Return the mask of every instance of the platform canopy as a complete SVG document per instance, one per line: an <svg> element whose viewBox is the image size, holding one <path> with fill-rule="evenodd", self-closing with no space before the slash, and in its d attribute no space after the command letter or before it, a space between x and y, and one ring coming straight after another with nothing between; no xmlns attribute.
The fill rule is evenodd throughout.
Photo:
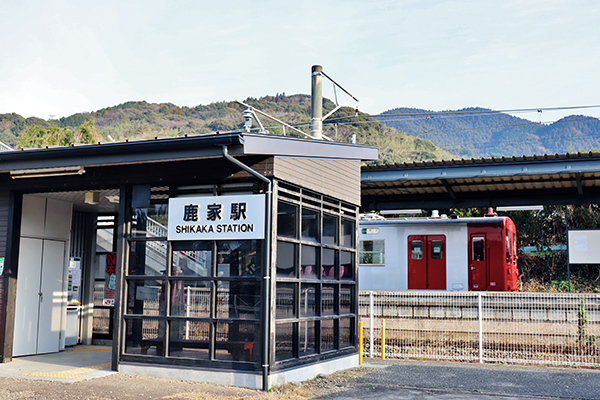
<svg viewBox="0 0 600 400"><path fill-rule="evenodd" d="M600 202L600 152L532 156L431 161L386 165L363 166L361 176L362 211L407 209L435 209L454 208L596 203Z"/></svg>

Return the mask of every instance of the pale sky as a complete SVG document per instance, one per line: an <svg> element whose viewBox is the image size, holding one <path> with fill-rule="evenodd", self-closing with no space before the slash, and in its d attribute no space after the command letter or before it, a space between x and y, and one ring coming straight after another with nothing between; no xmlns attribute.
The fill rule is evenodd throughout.
<svg viewBox="0 0 600 400"><path fill-rule="evenodd" d="M477 106L495 109L512 109L600 105L600 0L489 0L293 1L176 1L0 0L0 113L14 112L26 117L57 118L85 111L92 111L130 101L162 102L188 106L277 94L310 94L310 66L320 64L323 70L357 98L360 111L375 114L397 107L413 107L439 111ZM572 113L600 117L600 108L542 113L542 121L551 121ZM324 96L334 98L331 84L324 83ZM540 121L538 113L517 115ZM338 91L340 102L346 97Z"/></svg>

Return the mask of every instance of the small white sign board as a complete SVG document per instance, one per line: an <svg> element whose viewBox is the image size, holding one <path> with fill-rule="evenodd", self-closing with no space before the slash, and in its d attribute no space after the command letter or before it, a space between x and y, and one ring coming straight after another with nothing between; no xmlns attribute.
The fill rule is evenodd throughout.
<svg viewBox="0 0 600 400"><path fill-rule="evenodd" d="M569 264L600 264L600 230L568 230Z"/></svg>
<svg viewBox="0 0 600 400"><path fill-rule="evenodd" d="M265 195L234 195L230 196L205 196L173 198L169 199L168 224L168 240L234 240L263 239L265 234Z"/></svg>

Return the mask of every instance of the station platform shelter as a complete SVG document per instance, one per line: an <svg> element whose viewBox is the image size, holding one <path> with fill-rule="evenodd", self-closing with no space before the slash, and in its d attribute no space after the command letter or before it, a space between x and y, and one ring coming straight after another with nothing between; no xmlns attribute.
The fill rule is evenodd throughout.
<svg viewBox="0 0 600 400"><path fill-rule="evenodd" d="M0 362L10 362L15 357L58 352L77 344L112 344L111 369L126 373L217 383L263 389L357 365L358 287L357 237L360 190L361 161L378 159L376 147L242 132L229 133L0 152Z"/></svg>

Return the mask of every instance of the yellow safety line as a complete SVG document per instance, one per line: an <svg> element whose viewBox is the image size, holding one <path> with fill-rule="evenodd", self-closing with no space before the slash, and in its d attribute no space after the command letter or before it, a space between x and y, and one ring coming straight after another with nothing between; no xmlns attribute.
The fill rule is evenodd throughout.
<svg viewBox="0 0 600 400"><path fill-rule="evenodd" d="M103 348L99 347L92 347L88 348L81 348L67 349L64 351L68 352L72 352L89 351L108 352L112 352L112 349Z"/></svg>
<svg viewBox="0 0 600 400"><path fill-rule="evenodd" d="M22 375L26 376L43 377L65 379L79 379L88 377L82 374L98 370L110 368L112 364L108 363L93 366L85 367L78 368L61 372L35 372Z"/></svg>

